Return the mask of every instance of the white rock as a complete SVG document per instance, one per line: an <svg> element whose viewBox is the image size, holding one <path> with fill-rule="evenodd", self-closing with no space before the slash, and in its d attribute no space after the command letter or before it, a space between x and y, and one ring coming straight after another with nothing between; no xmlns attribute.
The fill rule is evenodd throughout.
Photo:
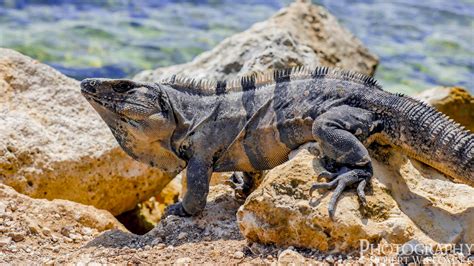
<svg viewBox="0 0 474 266"><path fill-rule="evenodd" d="M73 233L68 236L73 240L82 240L82 236L79 234L78 234Z"/></svg>
<svg viewBox="0 0 474 266"><path fill-rule="evenodd" d="M280 255L278 257L278 265L303 265L305 261L305 259L302 255L295 251L291 249L287 249L280 253Z"/></svg>
<svg viewBox="0 0 474 266"><path fill-rule="evenodd" d="M9 245L11 243L12 239L11 237L2 236L1 238L0 236L0 247L3 247Z"/></svg>
<svg viewBox="0 0 474 266"><path fill-rule="evenodd" d="M245 255L242 251L238 251L234 253L233 257L237 259L242 259Z"/></svg>
<svg viewBox="0 0 474 266"><path fill-rule="evenodd" d="M188 233L184 232L182 232L178 234L177 239L180 240L185 239L188 235Z"/></svg>
<svg viewBox="0 0 474 266"><path fill-rule="evenodd" d="M81 230L81 233L84 235L88 236L92 235L93 231L91 228L87 227L83 227Z"/></svg>
<svg viewBox="0 0 474 266"><path fill-rule="evenodd" d="M325 260L329 263L334 263L335 260L334 259L332 255L330 255L326 257Z"/></svg>
<svg viewBox="0 0 474 266"><path fill-rule="evenodd" d="M184 258L179 258L175 261L174 265L181 265L179 266L190 265L192 263L192 259L188 257L182 257Z"/></svg>

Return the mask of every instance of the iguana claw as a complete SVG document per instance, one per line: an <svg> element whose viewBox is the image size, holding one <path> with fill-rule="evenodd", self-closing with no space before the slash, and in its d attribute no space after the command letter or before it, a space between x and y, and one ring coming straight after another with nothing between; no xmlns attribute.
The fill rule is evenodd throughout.
<svg viewBox="0 0 474 266"><path fill-rule="evenodd" d="M178 202L167 207L164 212L163 218L164 218L170 215L173 215L183 217L185 217L192 216L186 212L183 207L181 202Z"/></svg>
<svg viewBox="0 0 474 266"><path fill-rule="evenodd" d="M245 200L250 194L257 187L264 175L263 171L259 171L255 172L234 172L230 178L225 183L230 186L234 189L236 199L241 200Z"/></svg>
<svg viewBox="0 0 474 266"><path fill-rule="evenodd" d="M363 206L367 206L367 203L364 190L367 184L367 180L371 175L370 171L365 170L361 169L347 170L341 170L337 174L331 173L331 177L337 176L332 181L325 183L317 183L313 185L310 189L310 195L312 196L313 192L318 189L331 189L335 188L332 196L329 202L328 210L330 218L332 219L334 218L335 208L337 201L346 187L350 186L358 182L360 182L357 188L357 193L360 200Z"/></svg>
<svg viewBox="0 0 474 266"><path fill-rule="evenodd" d="M359 199L360 199L363 206L363 207L367 207L367 202L365 194L365 188L367 183L367 179L362 179L364 180L361 180L357 188L357 192Z"/></svg>
<svg viewBox="0 0 474 266"><path fill-rule="evenodd" d="M330 180L331 180L337 177L342 174L347 172L351 170L343 165L336 173L334 173L327 171L323 171L319 174L318 178L324 178Z"/></svg>

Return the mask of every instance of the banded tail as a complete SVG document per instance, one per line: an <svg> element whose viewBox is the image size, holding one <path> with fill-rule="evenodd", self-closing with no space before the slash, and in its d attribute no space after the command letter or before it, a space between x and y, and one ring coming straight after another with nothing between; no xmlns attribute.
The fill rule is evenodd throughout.
<svg viewBox="0 0 474 266"><path fill-rule="evenodd" d="M406 154L419 160L431 166L448 175L458 182L474 186L474 134L445 115L439 112L432 107L417 100L404 96L396 95L397 99L391 103L392 115L391 121L396 128L387 131L389 136L394 144L402 149Z"/></svg>

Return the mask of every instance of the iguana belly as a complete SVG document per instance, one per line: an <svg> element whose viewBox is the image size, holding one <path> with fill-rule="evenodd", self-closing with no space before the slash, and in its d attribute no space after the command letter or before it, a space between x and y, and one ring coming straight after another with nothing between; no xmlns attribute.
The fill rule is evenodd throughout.
<svg viewBox="0 0 474 266"><path fill-rule="evenodd" d="M228 148L217 161L214 167L214 171L218 172L231 171L253 171L270 169L288 160L288 155L291 151L286 145L280 142L278 129L275 127L267 127L256 131L248 130L239 136Z"/></svg>
<svg viewBox="0 0 474 266"><path fill-rule="evenodd" d="M233 140L219 156L214 166L214 171L248 171L265 170L273 168L287 161L289 153L295 148L309 141L313 140L311 132L312 118L308 117L303 117L303 113L300 109L293 106L297 101L292 99L287 102L275 102L275 97L270 97L264 102L260 99L261 104L259 108L245 108L255 110L251 112L247 112L247 121Z"/></svg>
<svg viewBox="0 0 474 266"><path fill-rule="evenodd" d="M271 169L287 161L289 153L295 148L305 143L313 140L311 132L311 123L307 123L306 119L296 118L279 125L275 116L270 113L260 118L255 120L245 126L240 132L234 140L221 155L214 165L214 171L250 171ZM295 135L299 133L295 138L291 146L284 142L281 137L283 135ZM294 128L298 128L297 132Z"/></svg>

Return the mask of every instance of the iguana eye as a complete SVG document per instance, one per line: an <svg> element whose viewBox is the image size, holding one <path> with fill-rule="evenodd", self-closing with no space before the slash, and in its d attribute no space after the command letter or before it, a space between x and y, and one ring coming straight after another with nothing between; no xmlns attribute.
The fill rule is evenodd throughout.
<svg viewBox="0 0 474 266"><path fill-rule="evenodd" d="M131 83L127 82L120 82L114 86L113 85L113 89L115 92L122 93L126 92L132 89L133 87L133 85Z"/></svg>

